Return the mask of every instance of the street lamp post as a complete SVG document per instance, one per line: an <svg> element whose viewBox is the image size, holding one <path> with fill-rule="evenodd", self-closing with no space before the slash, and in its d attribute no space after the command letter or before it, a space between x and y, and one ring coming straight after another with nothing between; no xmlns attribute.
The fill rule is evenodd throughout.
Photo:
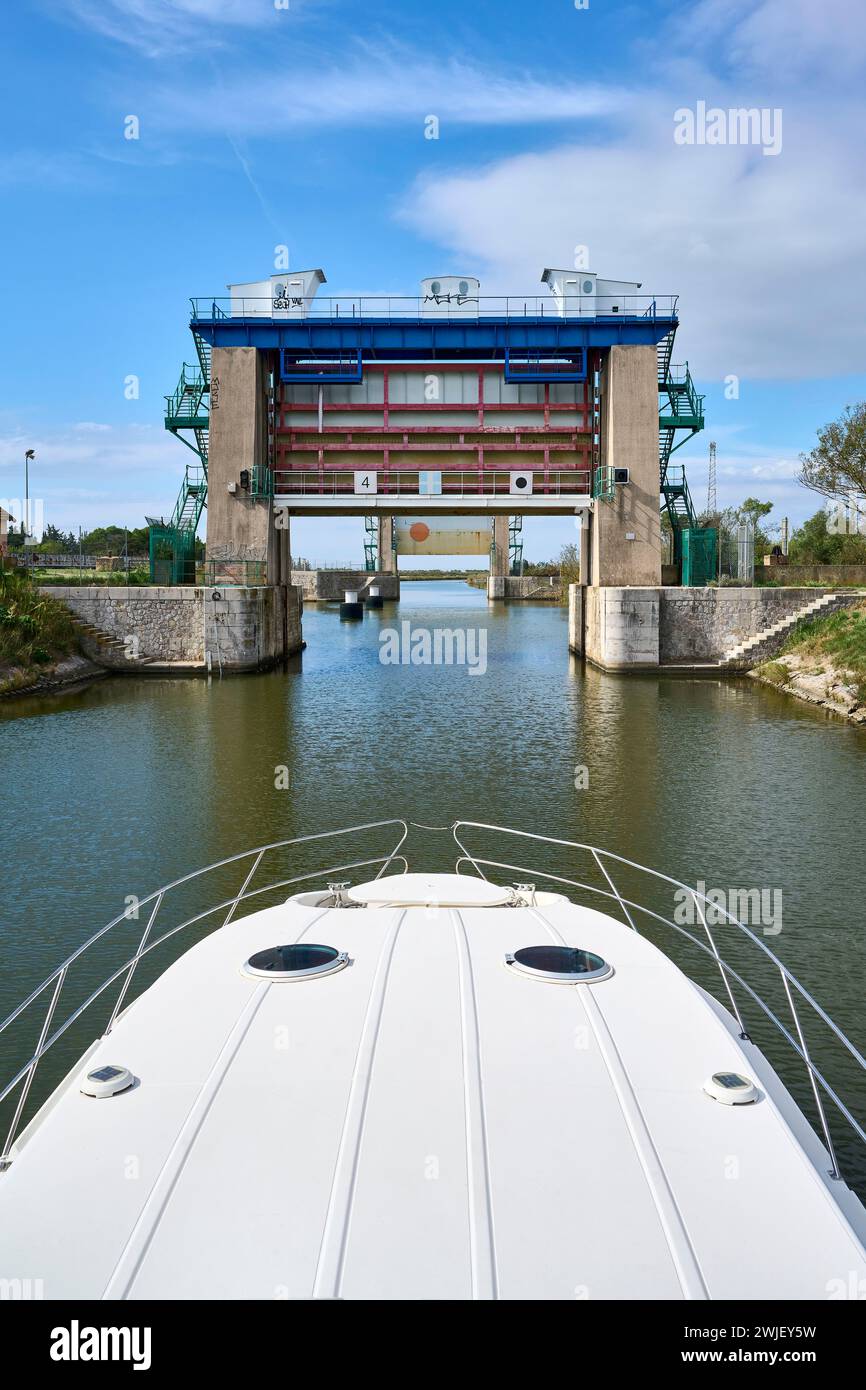
<svg viewBox="0 0 866 1390"><path fill-rule="evenodd" d="M29 533L30 524L29 503L29 462L35 458L35 450L28 448L25 452L25 487L24 514L22 518L22 541L26 541L26 537Z"/></svg>

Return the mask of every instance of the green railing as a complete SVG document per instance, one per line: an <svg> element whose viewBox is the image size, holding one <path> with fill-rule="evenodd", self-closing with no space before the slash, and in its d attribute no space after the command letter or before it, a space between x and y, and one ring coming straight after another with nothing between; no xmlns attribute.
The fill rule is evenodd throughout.
<svg viewBox="0 0 866 1390"><path fill-rule="evenodd" d="M602 465L595 469L593 480L592 496L597 500L606 501L612 501L615 495L615 471L612 466Z"/></svg>

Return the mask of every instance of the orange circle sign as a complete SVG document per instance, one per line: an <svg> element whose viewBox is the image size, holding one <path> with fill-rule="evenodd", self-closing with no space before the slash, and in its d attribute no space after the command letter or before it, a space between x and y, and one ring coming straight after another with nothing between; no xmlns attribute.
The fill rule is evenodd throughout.
<svg viewBox="0 0 866 1390"><path fill-rule="evenodd" d="M410 535L413 540L417 542L422 542L428 539L430 532L429 528L424 522L414 522L410 528Z"/></svg>

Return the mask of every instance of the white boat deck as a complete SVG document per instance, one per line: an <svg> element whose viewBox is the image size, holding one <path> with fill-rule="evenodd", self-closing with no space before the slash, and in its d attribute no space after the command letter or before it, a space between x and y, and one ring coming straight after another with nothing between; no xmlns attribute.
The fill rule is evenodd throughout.
<svg viewBox="0 0 866 1390"><path fill-rule="evenodd" d="M842 1182L830 1181L826 1153L756 1048L739 1040L726 1015L645 939L600 913L559 901L540 907L374 907L329 911L292 902L239 920L191 949L133 1004L25 1132L0 1183L3 1276L41 1276L46 1298L786 1299L827 1298L830 1281L866 1278L861 1207ZM552 941L592 949L614 967L609 979L569 987L524 978L504 966L506 952ZM240 969L254 951L302 938L348 951L351 964L337 973L296 982L246 977ZM701 1088L712 1072L743 1071L760 1086L757 1104L733 1107L715 1102ZM83 1072L106 1062L131 1068L136 1087L110 1099L89 1099L78 1091Z"/></svg>

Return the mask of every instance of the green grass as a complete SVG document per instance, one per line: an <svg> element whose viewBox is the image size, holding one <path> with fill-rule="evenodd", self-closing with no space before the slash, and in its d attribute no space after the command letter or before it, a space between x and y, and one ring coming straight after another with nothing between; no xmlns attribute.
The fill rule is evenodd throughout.
<svg viewBox="0 0 866 1390"><path fill-rule="evenodd" d="M788 666L783 662L775 660L765 663L757 668L757 674L762 678L775 685L781 686L787 684L790 678L790 672Z"/></svg>
<svg viewBox="0 0 866 1390"><path fill-rule="evenodd" d="M866 600L846 609L842 609L826 617L797 623L782 652L795 654L799 657L812 658L851 674L856 684L859 701L866 701Z"/></svg>
<svg viewBox="0 0 866 1390"><path fill-rule="evenodd" d="M109 572L75 568L59 569L42 569L34 568L31 572L34 583L43 586L64 586L71 585L94 586L124 586L128 584L134 586L151 584L148 568L130 570L128 577L122 572Z"/></svg>
<svg viewBox="0 0 866 1390"><path fill-rule="evenodd" d="M0 569L0 692L22 688L36 681L44 668L77 650L78 644L76 629L68 610L51 596L41 594L29 575L22 571Z"/></svg>

